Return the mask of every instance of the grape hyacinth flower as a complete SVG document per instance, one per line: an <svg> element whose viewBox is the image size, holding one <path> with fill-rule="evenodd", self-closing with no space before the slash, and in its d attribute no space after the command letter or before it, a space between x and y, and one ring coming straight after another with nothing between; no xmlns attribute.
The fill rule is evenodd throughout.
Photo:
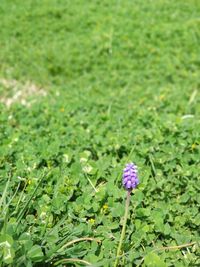
<svg viewBox="0 0 200 267"><path fill-rule="evenodd" d="M114 267L117 267L119 262L119 260L121 253L121 249L124 237L125 237L125 233L127 220L128 216L128 211L130 202L130 198L132 190L136 188L139 183L137 167L136 165L132 163L127 163L123 173L122 180L122 182L124 187L127 191L127 196L125 206L125 212L122 230L120 239L117 251L116 258L114 265Z"/></svg>
<svg viewBox="0 0 200 267"><path fill-rule="evenodd" d="M131 191L135 188L136 188L139 183L138 176L137 166L135 164L131 163L127 164L126 165L126 166L124 170L122 182L123 182L123 185L126 190Z"/></svg>

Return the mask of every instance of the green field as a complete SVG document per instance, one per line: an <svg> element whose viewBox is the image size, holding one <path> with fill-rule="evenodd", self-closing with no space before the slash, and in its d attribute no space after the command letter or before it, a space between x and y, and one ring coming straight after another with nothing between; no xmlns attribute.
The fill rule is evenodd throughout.
<svg viewBox="0 0 200 267"><path fill-rule="evenodd" d="M132 192L125 238L119 261L121 267L200 267L200 77L200 1L196 0L110 0L94 1L72 0L0 0L0 7L0 266L26 267L37 266L81 266L106 267L113 266L122 228L126 192L122 185L122 173L126 163L133 162L138 165L140 185Z"/></svg>

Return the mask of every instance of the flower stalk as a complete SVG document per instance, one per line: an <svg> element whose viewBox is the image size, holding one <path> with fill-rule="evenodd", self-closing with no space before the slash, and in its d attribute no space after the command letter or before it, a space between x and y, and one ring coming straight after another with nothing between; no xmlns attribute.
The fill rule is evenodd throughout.
<svg viewBox="0 0 200 267"><path fill-rule="evenodd" d="M119 262L119 259L121 251L122 244L125 236L126 225L128 216L128 212L130 201L131 192L129 189L127 192L127 195L125 207L125 212L123 224L120 240L117 251L116 259L115 262L114 267L117 267Z"/></svg>

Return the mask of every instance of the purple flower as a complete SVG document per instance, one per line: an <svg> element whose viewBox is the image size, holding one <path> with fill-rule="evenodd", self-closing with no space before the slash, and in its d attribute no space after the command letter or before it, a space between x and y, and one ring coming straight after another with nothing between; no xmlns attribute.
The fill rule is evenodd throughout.
<svg viewBox="0 0 200 267"><path fill-rule="evenodd" d="M135 164L131 163L127 164L126 165L126 166L124 170L123 175L122 181L123 185L125 188L125 189L130 191L135 188L136 188L139 183L138 176L137 166Z"/></svg>

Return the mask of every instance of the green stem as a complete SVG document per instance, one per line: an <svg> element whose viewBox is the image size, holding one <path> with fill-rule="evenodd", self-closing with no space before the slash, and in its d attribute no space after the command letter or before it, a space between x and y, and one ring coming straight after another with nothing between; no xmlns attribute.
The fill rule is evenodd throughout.
<svg viewBox="0 0 200 267"><path fill-rule="evenodd" d="M125 212L123 225L121 235L120 240L117 251L116 259L114 265L114 267L117 267L118 266L119 258L120 254L123 241L125 234L127 219L128 215L128 211L130 202L130 199L131 191L127 191L127 195L125 207Z"/></svg>

